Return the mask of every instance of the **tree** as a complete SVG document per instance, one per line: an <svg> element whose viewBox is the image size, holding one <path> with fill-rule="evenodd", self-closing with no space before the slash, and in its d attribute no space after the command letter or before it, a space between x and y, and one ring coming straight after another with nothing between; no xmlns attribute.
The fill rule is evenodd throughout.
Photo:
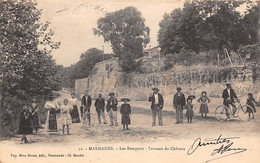
<svg viewBox="0 0 260 163"><path fill-rule="evenodd" d="M79 72L77 76L74 77L78 78L81 78L88 77L94 67L96 63L103 61L103 59L105 60L113 58L111 54L104 54L103 51L95 48L90 48L92 49L89 49L85 52L81 54L80 59L80 60L77 64L76 68L74 70L78 72Z"/></svg>
<svg viewBox="0 0 260 163"><path fill-rule="evenodd" d="M251 45L256 43L259 42L259 36L260 36L258 32L259 26L259 5L260 3L258 2L250 2L250 0L247 4L247 9L245 14L244 12L244 17L242 18L240 22L241 26L241 31L239 32L243 33L244 38L243 36L241 39L244 43L241 45L246 45L250 44Z"/></svg>
<svg viewBox="0 0 260 163"><path fill-rule="evenodd" d="M103 51L100 50L95 48L90 48L92 49L89 49L85 52L81 54L80 59L77 63L68 67L63 68L62 73L62 86L65 87L73 88L75 84L75 80L77 79L84 78L88 77L89 75L92 71L96 63L101 62L101 61L110 59L114 56L111 54L104 54Z"/></svg>
<svg viewBox="0 0 260 163"><path fill-rule="evenodd" d="M60 83L60 76L56 74L59 70L55 62L50 55L53 49L59 48L60 43L58 42L52 41L53 31L48 28L50 22L42 23L40 22L41 10L37 9L35 2L31 1L20 0L20 1L5 0L0 2L0 59L0 69L3 77L1 85L2 86L1 108L0 113L2 118L2 113L9 109L14 112L20 112L19 107L10 107L10 102L8 99L14 100L16 99L22 101L21 103L24 103L33 96L38 96L43 95L43 91L45 87L58 88ZM0 126L3 127L1 122Z"/></svg>
<svg viewBox="0 0 260 163"><path fill-rule="evenodd" d="M158 34L158 41L160 46L162 50L162 54L164 55L169 54L179 53L182 48L186 48L198 52L199 50L199 38L197 30L200 23L200 19L201 19L195 2L191 2L193 3L185 3L183 9L178 8L174 10L169 14L165 14L162 21L159 24L160 28Z"/></svg>
<svg viewBox="0 0 260 163"><path fill-rule="evenodd" d="M100 18L97 23L97 28L93 29L95 35L99 36L103 36L105 42L110 42L112 46L113 51L116 57L119 57L121 67L123 71L128 72L135 71L137 67L135 66L141 65L137 59L143 56L143 48L148 44L150 40L149 35L149 28L144 25L145 21L141 14L136 8L132 7L125 7L127 8L114 12L108 13L104 18ZM126 58L131 60L124 59ZM127 67L124 66L127 65Z"/></svg>
<svg viewBox="0 0 260 163"><path fill-rule="evenodd" d="M213 50L223 51L223 47L236 52L240 45L245 45L257 43L258 39L257 33L258 31L258 26L259 8L258 3L243 2L237 1L194 1L185 3L183 9L175 9L170 14L166 14L160 24L160 29L158 35L159 44L162 50L162 55L179 53L182 48L195 51L198 55L199 52ZM247 11L244 15L237 11L237 8L243 4L247 4Z"/></svg>
<svg viewBox="0 0 260 163"><path fill-rule="evenodd" d="M247 62L249 62L253 64L257 64L258 65L260 61L260 43L258 42L257 44L242 46L239 47L238 52L238 53L242 58L244 60L246 59L247 55L250 56L247 60Z"/></svg>

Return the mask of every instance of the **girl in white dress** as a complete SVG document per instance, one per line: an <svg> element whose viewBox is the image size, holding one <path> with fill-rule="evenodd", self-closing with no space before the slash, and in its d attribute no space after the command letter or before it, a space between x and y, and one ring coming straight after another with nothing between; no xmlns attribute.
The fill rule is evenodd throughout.
<svg viewBox="0 0 260 163"><path fill-rule="evenodd" d="M69 135L69 126L71 123L71 117L69 112L70 112L71 107L68 103L68 99L64 99L63 104L63 106L61 108L61 123L63 131L63 135L64 134L65 128L66 125L67 127L67 135Z"/></svg>

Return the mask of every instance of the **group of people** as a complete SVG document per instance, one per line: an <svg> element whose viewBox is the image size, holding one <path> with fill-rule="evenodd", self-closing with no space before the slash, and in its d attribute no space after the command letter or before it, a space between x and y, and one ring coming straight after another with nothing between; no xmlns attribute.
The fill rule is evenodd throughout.
<svg viewBox="0 0 260 163"><path fill-rule="evenodd" d="M188 96L187 101L186 103L185 94L181 92L182 88L181 87L177 87L177 92L173 97L173 106L176 110L176 124L183 123L183 109L186 109L186 115L188 120L188 124L192 122L192 117L194 116L193 107L192 101L195 99L195 96L193 95ZM152 126L156 126L156 115L158 115L159 125L159 126L163 126L162 115L162 110L164 105L164 101L163 96L159 93L159 89L157 88L153 88L153 94L149 97L148 101L151 102L151 106L153 119ZM201 93L201 97L197 101L201 103L200 110L201 115L202 113L202 119L204 114L205 115L205 119L209 112L208 105L207 105L210 101L205 90Z"/></svg>
<svg viewBox="0 0 260 163"><path fill-rule="evenodd" d="M92 99L87 90L86 90L81 99L81 104L78 109L77 98L75 97L75 93L72 93L70 99L64 99L62 104L55 101L52 94L48 96L48 100L43 107L48 110L46 119L45 128L47 132L57 132L61 128L64 135L66 128L69 135L69 127L71 123L80 123L82 121L83 126L91 126L91 114L90 110L92 103ZM40 123L38 112L39 108L36 98L33 98L30 105L23 105L20 120L19 132L23 135L21 140L26 144L28 141L26 135L31 134L35 131L37 133ZM105 108L110 118L110 126L118 126L117 110L118 102L114 92L110 92L106 105L102 94L98 94L98 98L96 99L94 104L97 112L98 123L101 124L101 118L104 124L107 124L105 113ZM176 124L183 124L183 110L186 109L186 115L188 123L192 123L192 119L194 116L193 106L194 95L190 95L186 99L181 87L177 87L177 93L174 94L173 99L173 106L176 110ZM164 106L164 100L162 94L160 94L158 88L152 88L153 94L149 96L148 101L151 102L152 116L152 126L156 126L156 116L158 116L159 126L163 126L162 110ZM123 103L120 108L121 118L121 123L123 126L123 130L129 130L128 126L131 123L130 118L131 111L130 100L129 98L122 98L121 100ZM234 109L234 101L239 99L232 88L230 83L227 83L222 95L223 103L226 107L232 106ZM200 103L200 111L202 118L207 118L207 114L209 113L208 103L210 103L210 100L207 95L207 91L201 91L201 97L196 101ZM249 119L251 113L253 118L256 111L254 103L256 103L252 93L248 94L247 104L254 109L249 114ZM227 117L231 116L227 113Z"/></svg>
<svg viewBox="0 0 260 163"><path fill-rule="evenodd" d="M64 99L62 104L59 103L55 101L53 96L52 94L48 96L48 101L45 102L44 108L48 110L47 113L45 126L45 130L49 132L55 132L59 130L59 128L62 128L63 134L65 133L65 129L67 126L67 134L69 134L69 125L72 123L80 123L80 119L78 110L77 105L77 98L75 98L75 93L71 93L71 98L67 99L67 98Z"/></svg>
<svg viewBox="0 0 260 163"><path fill-rule="evenodd" d="M181 87L177 87L177 92L173 97L173 107L175 108L176 112L176 124L182 124L183 122L183 110L186 109L186 115L188 123L192 123L192 119L194 116L194 112L193 110L194 106L192 102L195 98L195 96L193 95L188 96L186 100L185 97L184 93L181 92L182 88ZM149 97L148 101L151 102L151 106L153 119L152 126L156 126L156 115L158 115L159 126L163 126L162 115L162 110L164 105L164 101L163 96L159 93L159 89L157 88L153 88L153 94ZM232 88L230 82L226 83L226 89L223 90L222 96L223 100L223 104L228 108L231 106L234 113L236 112L236 107L234 104L235 101L239 101L239 100L235 92ZM210 103L210 99L208 98L206 90L201 92L201 97L196 101L200 103L200 107L199 114L200 112L202 118L207 118L207 114L209 113L208 103ZM252 93L248 93L247 104L249 106L254 109L253 110L248 108L248 106L246 112L248 112L249 118L249 120L251 115L253 120L254 118L254 112L256 112L255 106L256 102L254 98ZM227 121L229 118L230 120L230 115L229 111L226 110Z"/></svg>
<svg viewBox="0 0 260 163"><path fill-rule="evenodd" d="M110 96L108 100L107 99L107 104L105 104L105 100L102 96L102 94L98 94L98 98L96 99L94 104L96 109L97 114L98 122L100 125L102 123L101 118L102 118L104 124L108 124L107 123L105 115L105 107L110 119L110 126L118 126L118 120L117 115L118 107L117 109L118 103L118 101L116 97L115 98L115 93L112 92L108 94ZM82 118L83 116L83 125L87 125L90 126L91 124L91 116L90 109L92 102L92 98L88 95L88 91L85 91L85 95L82 97L81 102L81 109L80 107ZM128 124L130 124L130 120L131 108L129 104L127 103L131 100L128 98L122 98L121 101L125 103L120 107L120 112L122 115L122 121L121 121L123 125L127 125L123 128L128 130Z"/></svg>
<svg viewBox="0 0 260 163"><path fill-rule="evenodd" d="M75 98L75 93L71 93L72 99L64 99L63 105L60 104L54 101L52 95L49 96L49 101L46 102L44 108L48 109L46 121L46 129L50 132L54 131L55 133L58 129L58 124L62 124L63 128L63 134L64 132L64 127L68 126L67 127L67 132L69 135L69 123L80 123L82 122L83 126L91 126L91 114L90 110L92 103L92 99L90 95L88 95L88 91L85 91L85 94L82 96L80 109L78 109L77 102L77 98ZM106 110L108 113L110 120L110 126L118 126L117 112L117 108L118 102L116 97L115 99L115 95L112 91L109 95L111 97L107 101ZM96 99L94 104L96 109L99 124L101 124L101 117L105 125L107 123L105 115L105 100L102 96L102 94L98 94L98 98ZM129 104L126 103L131 100L127 98L120 99L125 103L121 106L120 111L122 114L122 124L129 121L125 119L131 114L131 108ZM59 118L56 117L59 112ZM128 127L125 128L128 129ZM62 122L57 122L60 121ZM129 122L130 124L130 119Z"/></svg>
<svg viewBox="0 0 260 163"><path fill-rule="evenodd" d="M81 105L78 109L77 102L77 98L75 98L75 93L72 93L69 99L65 98L61 104L54 100L53 94L48 95L48 99L43 107L48 110L47 112L45 127L46 132L58 132L61 128L63 135L67 130L67 134L70 134L69 129L71 123L80 123L82 122L83 126L91 126L91 117L90 108L92 104L92 98L88 95L88 91L85 91L85 93L81 99ZM40 119L38 114L39 106L37 103L37 99L33 97L31 104L26 104L22 106L22 110L20 118L19 133L23 135L21 141L27 144L28 140L26 135L31 134L34 132L37 133L40 126ZM110 119L110 126L118 126L117 110L118 101L115 97L115 93L112 92L108 94L110 97L107 101L107 105L105 105L105 100L102 96L102 94L98 94L98 98L96 99L94 104L96 109L99 124L101 124L101 117L104 124L107 124L105 113L105 107ZM123 130L129 130L128 126L130 122L131 107L129 103L130 99L128 98L122 98L121 100L123 103L120 108L120 112L122 115L121 122L123 126Z"/></svg>

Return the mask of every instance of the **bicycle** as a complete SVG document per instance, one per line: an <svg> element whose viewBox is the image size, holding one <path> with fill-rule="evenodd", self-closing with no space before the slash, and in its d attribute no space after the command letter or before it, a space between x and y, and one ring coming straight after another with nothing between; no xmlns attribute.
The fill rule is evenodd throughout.
<svg viewBox="0 0 260 163"><path fill-rule="evenodd" d="M84 107L84 110L82 118L83 123L82 121L82 127L90 126L88 127L93 126L94 126L95 122L96 122L96 118L95 118L94 114L92 114L88 109L87 111L86 107Z"/></svg>
<svg viewBox="0 0 260 163"><path fill-rule="evenodd" d="M233 107L230 103L228 108L224 105L221 105L216 108L215 112L215 116L218 121L229 120L227 119L231 116L235 118L238 117L241 121L250 120L249 113L252 113L251 117L253 117L254 111L252 107L248 105L247 104L242 106L242 105L240 101L241 100L237 100L238 106L234 105L235 107L235 111L233 111Z"/></svg>

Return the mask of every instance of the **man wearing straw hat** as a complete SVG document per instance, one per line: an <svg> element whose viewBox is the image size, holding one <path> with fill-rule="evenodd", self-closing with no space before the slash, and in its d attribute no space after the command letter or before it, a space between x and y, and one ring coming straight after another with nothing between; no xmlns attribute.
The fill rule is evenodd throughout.
<svg viewBox="0 0 260 163"><path fill-rule="evenodd" d="M162 126L163 125L162 118L162 111L164 103L164 101L163 97L159 92L158 94L159 90L158 88L152 88L153 92L153 95L150 96L148 100L150 103L151 101L151 106L153 119L152 126L155 126L156 124L156 114L158 114L159 126Z"/></svg>
<svg viewBox="0 0 260 163"><path fill-rule="evenodd" d="M182 90L181 87L177 87L177 92L174 96L173 101L173 106L176 110L176 124L181 123L183 123L183 108L185 107L186 103L185 97L183 93L180 91Z"/></svg>
<svg viewBox="0 0 260 163"><path fill-rule="evenodd" d="M236 106L234 104L235 98L238 102L238 100L237 96L234 90L232 89L231 84L232 83L228 82L226 84L226 89L223 90L222 96L223 100L223 104L227 107L229 107L229 105L231 105L233 109L234 114L236 111ZM230 116L228 111L226 111L227 119L229 119L229 115Z"/></svg>
<svg viewBox="0 0 260 163"><path fill-rule="evenodd" d="M109 94L110 97L107 102L107 107L106 109L109 115L111 124L110 125L110 126L114 126L115 123L115 126L118 126L117 115L117 108L118 102L116 98L115 99L115 94L112 92L110 93Z"/></svg>

